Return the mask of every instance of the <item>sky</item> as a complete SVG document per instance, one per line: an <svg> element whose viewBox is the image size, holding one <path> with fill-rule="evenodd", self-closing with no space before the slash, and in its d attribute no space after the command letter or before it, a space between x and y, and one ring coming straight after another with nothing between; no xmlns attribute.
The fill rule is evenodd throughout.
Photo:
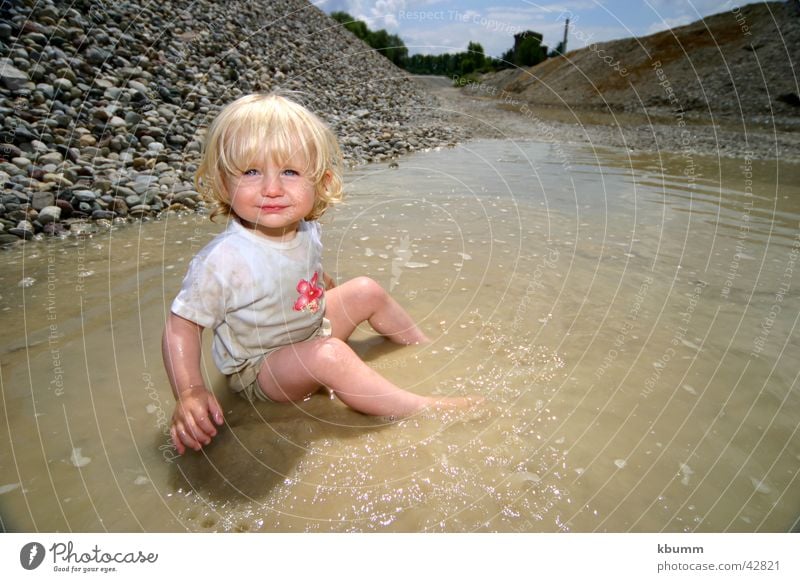
<svg viewBox="0 0 800 582"><path fill-rule="evenodd" d="M704 16L729 11L738 5L750 3L725 0L588 0L541 1L511 0L490 2L483 0L310 0L325 12L344 11L367 23L372 30L385 29L403 39L410 53L435 54L464 51L469 41L480 42L487 55L498 57L513 46L513 34L531 29L544 35L544 45L553 48L562 40L566 18L570 18L568 50L580 48L596 42L650 34L692 22Z"/></svg>

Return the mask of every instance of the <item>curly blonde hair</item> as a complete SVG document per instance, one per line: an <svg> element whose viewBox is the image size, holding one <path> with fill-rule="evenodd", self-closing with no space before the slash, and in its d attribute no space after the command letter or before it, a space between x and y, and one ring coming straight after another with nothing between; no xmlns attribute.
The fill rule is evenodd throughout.
<svg viewBox="0 0 800 582"><path fill-rule="evenodd" d="M312 209L305 220L317 220L330 206L342 200L342 154L335 135L319 117L298 103L282 95L272 93L246 95L225 106L208 129L201 162L195 177L197 188L215 207L210 215L212 220L221 215L228 216L233 214L227 184L231 178L250 168L253 163L270 161L282 166L296 154L301 154L306 163L305 173L314 184L316 196Z"/></svg>

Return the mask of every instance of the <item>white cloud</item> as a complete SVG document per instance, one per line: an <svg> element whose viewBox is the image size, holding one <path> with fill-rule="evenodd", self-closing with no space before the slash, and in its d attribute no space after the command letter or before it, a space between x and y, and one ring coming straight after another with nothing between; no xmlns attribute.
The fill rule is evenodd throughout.
<svg viewBox="0 0 800 582"><path fill-rule="evenodd" d="M319 7L329 13L336 11L345 11L356 19L364 21L373 30L384 28L394 31L399 27L398 15L406 9L407 4L406 0L379 0L375 1L355 0L326 0L322 2L315 2Z"/></svg>

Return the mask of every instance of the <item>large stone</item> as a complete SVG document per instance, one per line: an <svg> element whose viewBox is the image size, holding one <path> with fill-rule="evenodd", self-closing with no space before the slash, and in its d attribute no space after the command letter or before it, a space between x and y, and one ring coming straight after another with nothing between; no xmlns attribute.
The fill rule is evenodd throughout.
<svg viewBox="0 0 800 582"><path fill-rule="evenodd" d="M86 190L78 190L73 192L73 196L80 202L85 203L92 203L97 199L97 194L92 191Z"/></svg>
<svg viewBox="0 0 800 582"><path fill-rule="evenodd" d="M39 165L56 164L60 164L63 160L62 154L56 151L51 151L44 154L38 156L37 160L36 160Z"/></svg>
<svg viewBox="0 0 800 582"><path fill-rule="evenodd" d="M0 146L0 158L10 160L14 158L22 157L23 153L21 149L14 145L9 143L5 143Z"/></svg>
<svg viewBox="0 0 800 582"><path fill-rule="evenodd" d="M47 192L37 192L33 194L31 203L32 207L38 211L40 211L47 207L54 207L55 202L55 198L54 194ZM60 209L59 212L60 215Z"/></svg>
<svg viewBox="0 0 800 582"><path fill-rule="evenodd" d="M139 194L143 194L149 189L154 186L157 186L158 181L158 177L156 176L145 174L141 174L137 176L132 187L135 193Z"/></svg>
<svg viewBox="0 0 800 582"><path fill-rule="evenodd" d="M46 224L52 222L60 220L62 211L60 207L56 206L46 206L39 211L38 219L42 224Z"/></svg>
<svg viewBox="0 0 800 582"><path fill-rule="evenodd" d="M0 80L5 88L11 91L18 91L24 88L29 81L27 74L15 67L10 59L0 59Z"/></svg>
<svg viewBox="0 0 800 582"><path fill-rule="evenodd" d="M101 220L99 219L110 220L116 216L115 212L107 210L94 210L92 213L92 218L95 220Z"/></svg>
<svg viewBox="0 0 800 582"><path fill-rule="evenodd" d="M144 95L145 95L149 92L146 86L140 82L131 79L128 83L128 87Z"/></svg>
<svg viewBox="0 0 800 582"><path fill-rule="evenodd" d="M109 59L111 58L112 54L108 51L95 47L91 47L85 51L84 55L87 61L92 65L97 66L101 65Z"/></svg>
<svg viewBox="0 0 800 582"><path fill-rule="evenodd" d="M135 218L139 218L150 214L151 210L151 205L141 204L131 207L129 210L129 215Z"/></svg>
<svg viewBox="0 0 800 582"><path fill-rule="evenodd" d="M62 77L53 81L53 86L56 90L61 91L67 93L71 91L73 87L73 83L68 79Z"/></svg>
<svg viewBox="0 0 800 582"><path fill-rule="evenodd" d="M80 146L85 147L94 146L97 142L96 138L91 134L85 134L80 136L79 141Z"/></svg>
<svg viewBox="0 0 800 582"><path fill-rule="evenodd" d="M70 218L74 210L70 202L66 200L58 199L55 204L61 211L61 216L65 219Z"/></svg>

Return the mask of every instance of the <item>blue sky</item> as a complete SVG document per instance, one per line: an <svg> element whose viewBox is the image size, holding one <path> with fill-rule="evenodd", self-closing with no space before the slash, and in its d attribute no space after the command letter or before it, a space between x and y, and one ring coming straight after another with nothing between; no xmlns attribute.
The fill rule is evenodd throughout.
<svg viewBox="0 0 800 582"><path fill-rule="evenodd" d="M478 0L447 1L443 0L310 0L327 13L342 10L368 23L372 30L384 28L402 38L411 53L437 54L465 50L469 41L480 42L488 55L499 56L513 45L513 33L530 29L544 34L544 43L553 49L562 38L566 16L571 17L568 49L576 49L595 42L649 34L691 22L707 15L729 11L740 3L724 0L544 0L538 2L523 0L508 0L497 2Z"/></svg>

